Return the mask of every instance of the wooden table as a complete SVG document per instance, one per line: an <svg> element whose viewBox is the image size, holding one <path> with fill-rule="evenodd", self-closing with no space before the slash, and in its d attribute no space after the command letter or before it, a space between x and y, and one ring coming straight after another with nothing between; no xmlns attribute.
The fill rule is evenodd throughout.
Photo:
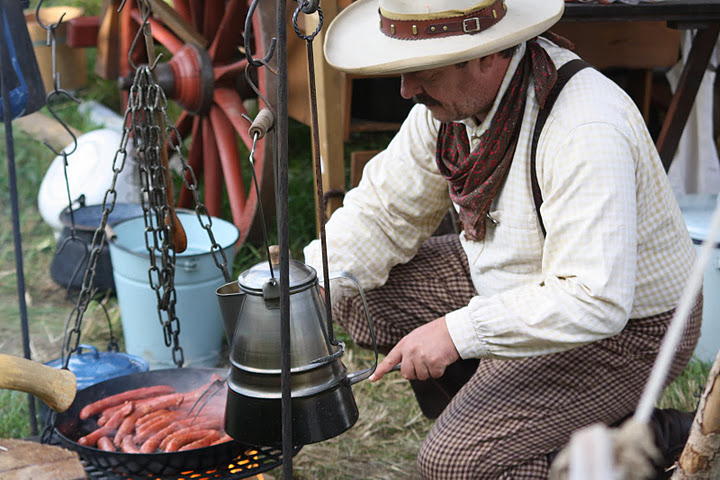
<svg viewBox="0 0 720 480"><path fill-rule="evenodd" d="M637 5L614 3L609 5L578 3L566 3L565 11L560 23L596 22L665 22L667 27L680 30L697 29L689 55L657 140L657 147L666 170L669 169L698 90L720 32L720 0L666 0L659 3L644 3ZM317 80L320 150L323 166L323 189L327 192L345 191L344 156L344 119L348 113L343 109L350 108L343 87L347 80L344 74L330 67L324 60L322 49L325 27L314 41ZM337 2L327 2L322 5L326 27L339 11ZM342 204L342 197L326 195L328 216Z"/></svg>

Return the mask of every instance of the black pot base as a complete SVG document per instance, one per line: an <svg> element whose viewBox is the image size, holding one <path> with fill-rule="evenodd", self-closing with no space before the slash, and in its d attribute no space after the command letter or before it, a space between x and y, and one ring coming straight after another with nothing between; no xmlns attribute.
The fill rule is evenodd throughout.
<svg viewBox="0 0 720 480"><path fill-rule="evenodd" d="M348 430L357 421L359 414L350 386L344 383L316 395L305 397L293 398L291 402L292 418L292 436L294 445L302 445L314 443L334 437ZM274 446L282 443L282 420L281 401L277 399L263 399L242 395L229 388L226 407L225 430L234 439L248 444L264 446Z"/></svg>

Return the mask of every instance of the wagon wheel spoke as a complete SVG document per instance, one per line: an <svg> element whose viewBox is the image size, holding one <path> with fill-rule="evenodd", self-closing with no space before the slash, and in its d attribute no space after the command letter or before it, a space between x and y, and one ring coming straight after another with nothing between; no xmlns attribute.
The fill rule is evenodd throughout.
<svg viewBox="0 0 720 480"><path fill-rule="evenodd" d="M190 23L192 19L190 7L186 0L173 0L172 3L174 8L186 21Z"/></svg>
<svg viewBox="0 0 720 480"><path fill-rule="evenodd" d="M229 76L236 76L244 72L246 67L248 63L247 59L242 59L242 60L229 64L220 67L216 67L213 69L214 73L214 78L216 82L224 79Z"/></svg>
<svg viewBox="0 0 720 480"><path fill-rule="evenodd" d="M187 115L187 118L191 119L192 124L191 137L193 140L190 147L187 159L187 164L192 169L196 179L201 177L203 173L203 138L200 134L200 129L201 117ZM194 200L192 194L183 181L178 200L178 205L186 207L191 206ZM194 180L188 172L185 180L189 183ZM185 134L181 136L185 138L189 135ZM199 189L199 184L194 186Z"/></svg>
<svg viewBox="0 0 720 480"><path fill-rule="evenodd" d="M223 16L223 11L225 8L225 0L205 0L204 5L204 19L202 31L207 38L210 38L217 32Z"/></svg>
<svg viewBox="0 0 720 480"><path fill-rule="evenodd" d="M248 114L242 103L240 96L233 90L226 88L220 88L215 91L215 103L222 109L232 126L243 141L249 152L252 146L252 140L248 131L249 125L243 116Z"/></svg>
<svg viewBox="0 0 720 480"><path fill-rule="evenodd" d="M186 138L190 132L193 125L193 116L188 113L187 111L183 111L175 123L175 127L180 135L181 139Z"/></svg>
<svg viewBox="0 0 720 480"><path fill-rule="evenodd" d="M224 112L219 108L215 106L211 109L210 117L221 160L231 206L234 218L241 218L240 229L249 229L252 219L242 215L247 206L244 186L242 182L242 176L240 172L240 163L237 144L234 140L234 134L232 126ZM256 201L256 197L250 189L250 195L247 199L247 203L254 205Z"/></svg>
<svg viewBox="0 0 720 480"><path fill-rule="evenodd" d="M208 52L211 58L216 61L226 61L231 58L236 51L236 46L241 44L243 37L243 31L233 24L233 20L237 18L245 18L248 10L246 3L240 0L230 0L226 6L225 14L214 38L211 44Z"/></svg>
<svg viewBox="0 0 720 480"><path fill-rule="evenodd" d="M198 31L202 31L203 7L203 0L189 0L189 8L192 20L195 27Z"/></svg>
<svg viewBox="0 0 720 480"><path fill-rule="evenodd" d="M163 45L173 54L177 53L185 44L170 30L155 20L150 17L149 21L152 31L152 35L155 40ZM131 14L132 18L136 21L138 25L142 23L142 17L139 11L133 10Z"/></svg>
<svg viewBox="0 0 720 480"><path fill-rule="evenodd" d="M221 159L211 121L207 117L201 121L202 125L203 153L205 196L205 204L209 212L220 212L222 205L222 170Z"/></svg>

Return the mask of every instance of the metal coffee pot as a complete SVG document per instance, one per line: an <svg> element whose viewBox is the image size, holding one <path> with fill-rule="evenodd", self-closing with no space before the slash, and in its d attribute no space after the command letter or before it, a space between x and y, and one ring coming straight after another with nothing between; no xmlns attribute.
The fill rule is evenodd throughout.
<svg viewBox="0 0 720 480"><path fill-rule="evenodd" d="M270 250L270 261L257 264L240 275L238 281L222 285L217 292L226 331L231 343L225 430L235 439L253 445L273 445L281 443L281 332L279 281L279 250L274 245ZM377 347L375 343L375 363L372 367L349 374L341 361L346 346L335 338L327 320L326 308L315 269L291 258L289 269L289 283L291 366L291 400L293 444L299 445L317 442L336 436L350 428L358 419L358 411L350 386L369 377L377 367ZM352 275L340 272L329 277L349 279L360 292L371 333L373 328L364 293Z"/></svg>

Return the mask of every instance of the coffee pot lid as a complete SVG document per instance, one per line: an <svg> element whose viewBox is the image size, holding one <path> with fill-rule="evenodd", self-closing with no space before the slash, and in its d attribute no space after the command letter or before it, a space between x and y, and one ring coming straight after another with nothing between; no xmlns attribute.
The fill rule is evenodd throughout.
<svg viewBox="0 0 720 480"><path fill-rule="evenodd" d="M273 278L280 279L279 248L277 245L269 246L270 254L270 262L260 262L249 269L240 274L238 278L238 284L244 290L253 293L262 293L264 286ZM289 264L289 287L291 290L307 286L315 282L317 278L317 274L314 268L302 262L296 260L290 259ZM272 274L270 268L270 263L272 264Z"/></svg>

